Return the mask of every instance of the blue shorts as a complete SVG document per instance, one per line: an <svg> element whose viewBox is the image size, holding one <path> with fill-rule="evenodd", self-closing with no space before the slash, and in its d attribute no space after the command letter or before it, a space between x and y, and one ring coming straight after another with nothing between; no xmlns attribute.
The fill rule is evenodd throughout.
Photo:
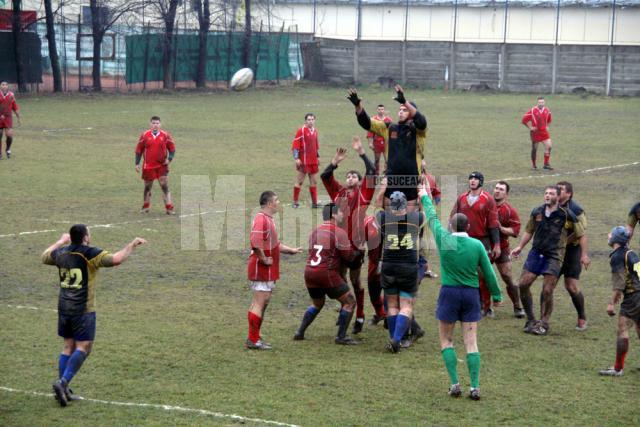
<svg viewBox="0 0 640 427"><path fill-rule="evenodd" d="M481 318L481 310L479 289L467 286L443 286L441 288L437 303L436 314L436 319L449 323L454 323L458 321L465 322L478 322Z"/></svg>
<svg viewBox="0 0 640 427"><path fill-rule="evenodd" d="M536 275L552 275L559 278L562 265L559 260L552 258L546 256L532 248L529 253L526 261L524 265L524 269Z"/></svg>
<svg viewBox="0 0 640 427"><path fill-rule="evenodd" d="M68 339L71 338L77 341L93 341L95 337L96 327L96 312L79 315L70 316L59 314L58 321L58 336Z"/></svg>

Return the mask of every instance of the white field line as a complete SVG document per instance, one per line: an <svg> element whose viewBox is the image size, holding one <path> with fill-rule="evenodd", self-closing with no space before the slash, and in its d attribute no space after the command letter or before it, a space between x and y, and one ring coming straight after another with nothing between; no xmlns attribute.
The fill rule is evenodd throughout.
<svg viewBox="0 0 640 427"><path fill-rule="evenodd" d="M509 181L513 181L531 179L544 179L552 177L557 177L571 175L586 174L608 170L640 165L640 161L630 163L606 166L576 171L560 172L552 174L545 174L506 178L484 181L487 183L494 183L502 180ZM131 224L140 224L149 221L160 221L165 217L158 217L156 218L150 218L107 224L98 224L88 226L91 228L108 228ZM49 233L59 231L54 229L47 229L43 230L36 230L5 234L0 234L0 238L16 237L35 234ZM202 216L210 214L216 214L229 212L226 210L220 211L207 211L196 214L187 214L179 215L180 218L195 216ZM466 185L466 182L459 185ZM248 208L243 210L248 210Z"/></svg>
<svg viewBox="0 0 640 427"><path fill-rule="evenodd" d="M209 410L189 408L171 405L159 404L112 401L106 400L77 397L81 400L88 402L119 406L133 407L155 409L159 409L172 412L178 412L195 414L209 416L217 418L227 418L244 422L253 422L257 423L290 427L297 427L296 425L275 421L249 417L233 414L226 414ZM0 386L0 390L7 392L22 394L33 396L52 398L53 393L47 393L19 390L11 388Z"/></svg>
<svg viewBox="0 0 640 427"><path fill-rule="evenodd" d="M19 309L34 310L38 310L52 312L59 312L55 309L41 308L33 306L15 305L7 304L5 305L9 308Z"/></svg>

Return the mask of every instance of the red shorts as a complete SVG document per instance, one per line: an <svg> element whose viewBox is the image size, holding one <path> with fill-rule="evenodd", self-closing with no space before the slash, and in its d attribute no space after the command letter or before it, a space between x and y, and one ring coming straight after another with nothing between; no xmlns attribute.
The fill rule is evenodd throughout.
<svg viewBox="0 0 640 427"><path fill-rule="evenodd" d="M11 129L12 127L12 115L6 116L5 117L4 115L0 117L0 129Z"/></svg>
<svg viewBox="0 0 640 427"><path fill-rule="evenodd" d="M545 130L533 131L530 132L532 142L537 143L550 139L550 135L546 129Z"/></svg>
<svg viewBox="0 0 640 427"><path fill-rule="evenodd" d="M338 287L345 283L344 279L336 270L325 270L321 269L305 268L304 276L305 284L308 288L331 288Z"/></svg>
<svg viewBox="0 0 640 427"><path fill-rule="evenodd" d="M384 138L374 138L373 145L373 149L374 153L380 154L385 152L385 143Z"/></svg>
<svg viewBox="0 0 640 427"><path fill-rule="evenodd" d="M142 172L142 179L145 181L153 181L159 179L164 176L167 176L169 171L168 166L160 166L155 168L143 169Z"/></svg>
<svg viewBox="0 0 640 427"><path fill-rule="evenodd" d="M305 174L312 174L310 175L317 174L319 171L319 166L318 164L308 165L302 164L301 166L297 167L297 170Z"/></svg>

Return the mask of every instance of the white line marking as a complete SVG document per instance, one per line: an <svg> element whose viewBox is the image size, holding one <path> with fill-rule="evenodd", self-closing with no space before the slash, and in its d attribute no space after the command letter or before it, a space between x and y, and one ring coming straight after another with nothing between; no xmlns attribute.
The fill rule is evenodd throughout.
<svg viewBox="0 0 640 427"><path fill-rule="evenodd" d="M6 306L10 308L20 309L37 310L47 311L56 312L57 314L58 311L54 309L43 308L39 308L34 306L30 306L16 305L7 304Z"/></svg>
<svg viewBox="0 0 640 427"><path fill-rule="evenodd" d="M531 179L539 179L569 175L585 174L607 170L622 168L632 166L640 165L640 161L635 162L594 168L576 171L561 172L550 174L531 175L527 176L506 178L484 181L487 183L494 183L502 180L509 181L513 181ZM90 225L89 228L109 228L131 224L140 224L149 221L161 221L165 217L159 217L155 218L149 218L109 224L102 224ZM26 235L38 234L55 232L58 230L52 229L38 230L6 234L0 234L0 238L14 237ZM177 216L181 218L196 216L202 216L210 214L227 213L226 209L221 211L207 211L194 214L184 214ZM466 182L458 185L467 185ZM236 211L242 211L242 209L237 209ZM243 211L249 210L248 208Z"/></svg>
<svg viewBox="0 0 640 427"><path fill-rule="evenodd" d="M93 128L91 127L87 127L85 128L69 128L49 129L43 129L42 132L44 133L63 132L79 130L93 130Z"/></svg>
<svg viewBox="0 0 640 427"><path fill-rule="evenodd" d="M86 398L78 396L79 399L88 402L119 406L136 407L156 409L161 409L167 411L171 411L197 414L210 416L218 418L228 418L244 422L251 422L290 427L298 427L298 425L257 418L252 418L234 414L226 414L209 410L195 409L171 405L114 401ZM51 398L54 395L51 393L47 393L19 390L11 388L0 386L0 390L8 392L24 394L34 396Z"/></svg>

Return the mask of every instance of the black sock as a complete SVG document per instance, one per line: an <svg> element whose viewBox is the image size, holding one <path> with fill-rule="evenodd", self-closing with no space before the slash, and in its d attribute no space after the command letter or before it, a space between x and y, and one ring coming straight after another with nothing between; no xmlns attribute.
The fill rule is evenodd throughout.
<svg viewBox="0 0 640 427"><path fill-rule="evenodd" d="M6 151L9 152L11 148L13 138L8 136L6 138Z"/></svg>
<svg viewBox="0 0 640 427"><path fill-rule="evenodd" d="M584 296L582 292L578 292L574 294L570 294L573 304L577 312L578 316L578 318L582 320L586 320L585 309L585 305Z"/></svg>
<svg viewBox="0 0 640 427"><path fill-rule="evenodd" d="M522 305L525 311L527 318L528 321L532 321L536 319L535 318L533 311L533 307L532 298L530 294L526 295L521 292L520 298L521 300Z"/></svg>

